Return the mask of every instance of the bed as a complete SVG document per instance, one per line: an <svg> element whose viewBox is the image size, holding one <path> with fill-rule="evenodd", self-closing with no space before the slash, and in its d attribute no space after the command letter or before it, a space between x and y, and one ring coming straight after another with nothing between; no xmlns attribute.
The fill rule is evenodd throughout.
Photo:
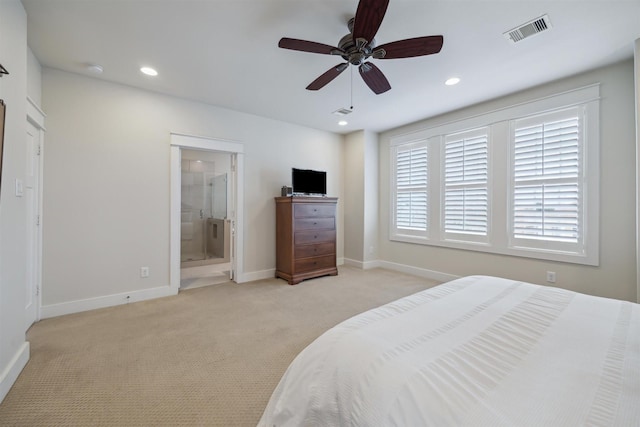
<svg viewBox="0 0 640 427"><path fill-rule="evenodd" d="M275 389L258 426L615 426L640 426L640 304L591 296L560 289L488 276L469 276L449 282L368 311L343 322L323 334L296 357Z"/></svg>

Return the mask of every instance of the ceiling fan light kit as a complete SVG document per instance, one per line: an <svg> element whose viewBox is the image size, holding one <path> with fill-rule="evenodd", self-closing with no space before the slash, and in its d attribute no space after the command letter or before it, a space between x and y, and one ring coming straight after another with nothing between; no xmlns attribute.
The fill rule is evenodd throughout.
<svg viewBox="0 0 640 427"><path fill-rule="evenodd" d="M376 94L381 94L392 88L381 70L367 59L390 59L405 58L429 55L440 52L443 44L443 35L427 36L401 40L377 46L374 37L380 27L390 0L360 0L354 18L350 19L347 25L350 33L342 37L337 47L315 42L284 37L280 40L278 46L282 48L306 52L341 56L346 62L337 65L328 70L307 86L306 90L319 90L333 80L351 65L357 66L361 77L370 89Z"/></svg>

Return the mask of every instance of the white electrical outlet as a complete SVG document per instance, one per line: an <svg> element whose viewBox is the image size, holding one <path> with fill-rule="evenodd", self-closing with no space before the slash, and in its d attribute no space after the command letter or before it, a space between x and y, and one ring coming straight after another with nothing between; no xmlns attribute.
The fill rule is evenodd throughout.
<svg viewBox="0 0 640 427"><path fill-rule="evenodd" d="M546 281L549 283L556 283L556 273L551 271L547 271L546 274Z"/></svg>
<svg viewBox="0 0 640 427"><path fill-rule="evenodd" d="M141 267L140 270L140 276L141 278L145 278L149 277L149 267Z"/></svg>

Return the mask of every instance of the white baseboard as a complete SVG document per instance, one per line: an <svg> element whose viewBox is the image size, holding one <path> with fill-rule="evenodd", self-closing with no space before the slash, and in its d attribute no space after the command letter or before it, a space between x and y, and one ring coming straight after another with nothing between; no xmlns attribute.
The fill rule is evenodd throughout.
<svg viewBox="0 0 640 427"><path fill-rule="evenodd" d="M41 319L119 305L178 294L176 289L166 286L142 290L62 303L41 306ZM341 257L337 259L337 265L349 265L365 270L375 268L384 268L442 282L453 280L459 277L454 275L402 264L379 260L365 262ZM275 277L275 268L245 273L236 277L236 282L240 283L273 278Z"/></svg>
<svg viewBox="0 0 640 427"><path fill-rule="evenodd" d="M432 270L386 261L379 261L379 267L425 278L442 282L447 282L461 277L459 276Z"/></svg>
<svg viewBox="0 0 640 427"><path fill-rule="evenodd" d="M30 353L30 342L24 342L20 347L5 369L0 374L0 403L1 403L15 382L21 372L28 362Z"/></svg>
<svg viewBox="0 0 640 427"><path fill-rule="evenodd" d="M432 270L381 260L367 261L366 262L345 258L345 264L365 270L375 268L383 268L404 273L442 282L447 282L459 278L459 276Z"/></svg>
<svg viewBox="0 0 640 427"><path fill-rule="evenodd" d="M344 264L347 265L359 268L365 270L381 267L381 261L376 260L372 261L361 261L345 258L344 259Z"/></svg>
<svg viewBox="0 0 640 427"><path fill-rule="evenodd" d="M48 318L68 314L126 304L128 303L175 295L177 294L177 290L168 286L159 287L136 291L110 295L105 296L67 302L58 304L47 305L41 306L41 318Z"/></svg>
<svg viewBox="0 0 640 427"><path fill-rule="evenodd" d="M253 281L260 280L275 278L275 268L269 269L258 271L250 272L246 272L236 277L236 283L241 283Z"/></svg>

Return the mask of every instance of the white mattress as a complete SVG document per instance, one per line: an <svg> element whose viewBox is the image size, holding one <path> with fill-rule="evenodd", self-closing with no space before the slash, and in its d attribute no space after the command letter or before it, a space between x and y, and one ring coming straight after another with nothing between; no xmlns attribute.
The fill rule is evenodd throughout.
<svg viewBox="0 0 640 427"><path fill-rule="evenodd" d="M410 296L356 316L327 331L297 356L284 375L267 405L258 426L608 426L640 426L640 304L595 297L564 290L486 276L472 276L459 279Z"/></svg>

